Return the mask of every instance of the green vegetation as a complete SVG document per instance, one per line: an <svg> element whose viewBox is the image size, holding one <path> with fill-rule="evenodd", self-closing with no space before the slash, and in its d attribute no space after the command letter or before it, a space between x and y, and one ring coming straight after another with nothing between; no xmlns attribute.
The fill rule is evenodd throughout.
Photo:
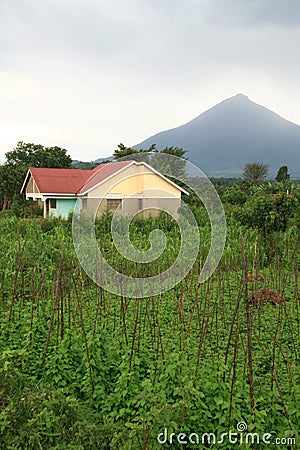
<svg viewBox="0 0 300 450"><path fill-rule="evenodd" d="M254 184L258 184L263 182L266 178L268 173L268 166L265 164L257 162L253 162L255 163L247 163L244 168L243 175L244 179Z"/></svg>
<svg viewBox="0 0 300 450"><path fill-rule="evenodd" d="M202 203L189 188L190 196L182 196L192 210L199 225L200 252L191 272L173 289L158 296L141 300L115 296L94 284L83 271L76 257L73 245L71 220L42 219L35 203L26 202L16 194L17 186L29 165L54 167L59 164L68 167L70 162L64 150L55 147L47 160L44 147L20 143L16 150L7 154L7 162L0 167L2 200L10 203L10 210L0 211L0 448L11 450L48 449L153 450L162 448L156 437L166 429L171 433L199 434L214 433L219 438L230 430L236 432L238 422L246 422L249 432L272 433L272 439L296 437L300 420L299 337L299 241L300 185L289 180L287 167L279 168L276 182L261 183L256 175L243 180L213 180L224 205L228 228L228 237L224 254L217 270L206 283L199 285L198 279L210 246L210 223ZM108 211L97 223L95 231L102 253L111 265L124 274L145 277L164 272L175 260L180 248L180 229L165 213L155 219L137 220L130 225L130 239L139 250L148 250L150 232L158 227L166 233L167 243L164 253L152 264L140 264L124 259L116 250L110 234L112 213ZM168 449L213 448L213 443L180 445L176 440ZM140 152L120 145L117 157ZM169 147L164 153L183 156L185 150ZM232 443L226 441L219 447L226 450L232 449ZM295 449L298 445L286 444L280 448ZM184 172L185 160L175 169ZM155 147L150 147L154 154L151 161L155 166ZM255 448L244 442L239 448ZM195 177L190 184L195 187L199 181ZM5 168L13 169L5 179ZM5 194L3 179L10 190Z"/></svg>
<svg viewBox="0 0 300 450"><path fill-rule="evenodd" d="M290 179L290 175L288 171L288 167L286 166L281 166L279 169L275 179L278 182L288 181Z"/></svg>
<svg viewBox="0 0 300 450"><path fill-rule="evenodd" d="M78 162L72 163L72 167L73 169L86 170L91 170L95 168L99 164L91 162L86 162L80 161Z"/></svg>
<svg viewBox="0 0 300 450"><path fill-rule="evenodd" d="M163 448L157 441L157 435L167 428L169 433L199 433L214 432L219 437L230 429L236 431L237 422L246 422L250 431L286 438L296 436L300 419L299 396L299 293L298 289L299 251L299 191L296 185L290 194L268 192L268 185L262 186L261 191L248 196L245 184L221 188L228 221L228 239L221 263L211 279L202 285L198 284L199 273L209 249L210 225L204 209L195 198L189 201L199 223L201 246L199 257L192 270L175 288L159 296L140 300L114 296L94 284L83 272L74 253L70 221L19 218L6 211L0 214L0 286L0 443L4 449L94 449L153 450ZM163 229L168 238L165 256L157 264L141 269L141 265L124 260L114 249L110 233L111 214L107 213L96 225L96 235L103 253L115 267L125 273L144 276L163 270L175 260L180 244L179 227L164 214L157 219L139 220L132 224L130 230L132 242L140 249L148 249L148 234L155 228ZM274 306L270 301L255 304L255 292L264 293L267 289L286 300ZM212 448L214 444L182 445L177 442L165 448ZM231 450L233 445L225 441L219 448ZM251 444L243 444L240 448L254 448Z"/></svg>
<svg viewBox="0 0 300 450"><path fill-rule="evenodd" d="M52 147L45 147L39 144L25 143L20 141L14 150L10 151L5 154L6 160L3 165L0 165L0 209L5 210L11 208L11 202L13 201L18 202L20 198L19 194L27 172L30 167L66 168L70 168L72 160L70 156L67 154L66 150L56 146ZM19 207L23 207L21 203Z"/></svg>

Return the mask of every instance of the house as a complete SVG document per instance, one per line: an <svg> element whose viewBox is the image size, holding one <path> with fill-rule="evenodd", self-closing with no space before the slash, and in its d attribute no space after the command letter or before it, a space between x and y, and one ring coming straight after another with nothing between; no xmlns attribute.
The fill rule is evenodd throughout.
<svg viewBox="0 0 300 450"><path fill-rule="evenodd" d="M65 218L73 211L76 201L80 199L80 209L88 209L89 202L97 200L97 216L101 215L106 209L115 210L123 205L122 200L126 199L128 211L128 202L132 203L131 211L144 210L143 217L157 214L158 209L168 208L175 216L181 201L181 193L187 194L186 191L144 162L128 161L101 164L92 170L41 168L30 168L27 173L20 193L25 195L27 199L36 200L43 209L44 217L53 216Z"/></svg>

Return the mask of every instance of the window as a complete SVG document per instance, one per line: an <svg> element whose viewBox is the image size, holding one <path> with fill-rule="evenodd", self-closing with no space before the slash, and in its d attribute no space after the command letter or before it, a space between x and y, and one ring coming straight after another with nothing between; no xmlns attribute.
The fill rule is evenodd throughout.
<svg viewBox="0 0 300 450"><path fill-rule="evenodd" d="M122 203L122 199L118 198L119 199L107 199L107 208L111 210L116 210L121 203Z"/></svg>
<svg viewBox="0 0 300 450"><path fill-rule="evenodd" d="M50 208L52 209L56 209L57 205L56 204L56 199L50 199Z"/></svg>

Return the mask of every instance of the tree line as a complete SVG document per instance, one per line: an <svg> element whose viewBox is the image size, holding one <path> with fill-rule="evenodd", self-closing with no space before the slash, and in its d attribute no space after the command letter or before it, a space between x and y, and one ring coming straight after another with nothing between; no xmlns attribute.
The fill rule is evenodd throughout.
<svg viewBox="0 0 300 450"><path fill-rule="evenodd" d="M72 159L66 149L56 146L48 147L40 144L26 143L20 141L12 151L8 151L5 155L5 161L0 167L0 209L5 210L9 209L14 201L18 203L22 201L20 197L20 190L24 181L27 170L31 167L56 168L78 168L91 169L95 167L95 163L79 163L72 165ZM158 151L154 143L147 149L138 149L126 146L121 142L113 154L113 159L116 160L132 156L136 161L140 159L149 163L153 167L159 171L163 171L162 163L162 159L156 156L160 153L176 156L180 159L164 158L164 163L167 167L169 176L176 181L176 177L184 178L187 151L180 147L170 146ZM258 185L266 181L268 173L268 165L261 163L256 162L246 164L243 173L243 178L245 182L251 185ZM290 177L287 166L282 166L279 169L275 179L278 182L285 182L289 181ZM217 179L214 179L214 184L218 184ZM109 162L108 159L102 162ZM233 184L234 180L230 183Z"/></svg>
<svg viewBox="0 0 300 450"><path fill-rule="evenodd" d="M72 163L72 158L68 155L66 150L57 146L49 147L45 147L39 144L27 143L20 141L14 149L5 154L6 159L4 164L0 165L0 200L3 210L9 209L14 199L18 200L20 197L20 190L24 181L27 172L30 167L53 168L70 168Z"/></svg>

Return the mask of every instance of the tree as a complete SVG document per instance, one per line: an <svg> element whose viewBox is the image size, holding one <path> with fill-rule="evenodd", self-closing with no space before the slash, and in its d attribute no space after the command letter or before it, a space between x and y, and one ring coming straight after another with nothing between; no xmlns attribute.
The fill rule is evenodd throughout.
<svg viewBox="0 0 300 450"><path fill-rule="evenodd" d="M186 154L186 150L183 149L183 148L171 146L172 147L166 147L164 148L159 152L163 153L173 155L181 158L185 160L188 159L183 156Z"/></svg>
<svg viewBox="0 0 300 450"><path fill-rule="evenodd" d="M2 208L0 209L4 210L9 209L10 203L15 194L17 194L20 190L21 183L24 178L26 171L25 169L20 170L14 165L10 165L6 163L0 166L0 197Z"/></svg>
<svg viewBox="0 0 300 450"><path fill-rule="evenodd" d="M72 161L71 156L67 155L66 150L56 146L52 147L45 147L39 144L27 143L20 141L17 145L15 149L6 153L6 164L20 165L27 168L32 167L62 168L70 168Z"/></svg>
<svg viewBox="0 0 300 450"><path fill-rule="evenodd" d="M244 179L254 184L258 184L263 182L266 178L268 173L268 165L262 163L256 162L252 163L247 163L244 168L243 175Z"/></svg>
<svg viewBox="0 0 300 450"><path fill-rule="evenodd" d="M293 217L297 216L299 204L298 198L294 195L281 192L281 193L270 195L270 194L250 196L241 209L236 208L235 216L240 220L242 224L256 228L263 232L265 236L274 231L286 231L289 222Z"/></svg>
<svg viewBox="0 0 300 450"><path fill-rule="evenodd" d="M275 178L276 182L281 182L288 181L290 178L290 174L288 172L288 167L286 166L281 166L279 169Z"/></svg>
<svg viewBox="0 0 300 450"><path fill-rule="evenodd" d="M18 196L27 171L31 167L67 168L71 167L72 160L65 149L56 146L52 147L45 147L39 144L26 143L19 141L15 149L6 153L6 160L3 165L0 166L0 200L2 205L2 209L8 209L12 199L16 196Z"/></svg>
<svg viewBox="0 0 300 450"><path fill-rule="evenodd" d="M115 160L131 155L144 154L155 151L155 145L153 144L148 148L150 149L136 149L132 147L127 147L123 144L121 142L118 146L118 147L119 148L114 151L113 156Z"/></svg>
<svg viewBox="0 0 300 450"><path fill-rule="evenodd" d="M170 146L172 147L166 147L160 151L156 150L151 158L150 165L160 172L167 173L169 177L174 178L174 181L179 178L185 178L185 171L186 159L188 159L183 156L186 154L186 150L178 147ZM164 158L156 157L157 154L164 154L165 156ZM174 155L178 158L173 158ZM166 155L170 155L169 157Z"/></svg>
<svg viewBox="0 0 300 450"><path fill-rule="evenodd" d="M184 156L187 151L181 148L172 146L170 147L165 147L164 149L160 150L157 149L155 144L153 144L147 149L136 149L132 147L127 147L122 143L118 145L118 149L114 151L113 157L116 160L127 156L134 155L133 159L137 161L143 161L149 164L154 168L159 171L164 171L164 169L168 169L169 176L179 177L177 176L183 177L185 173L185 163L186 159ZM155 156L162 153L166 155L170 155L169 159L167 156L164 159L164 163L162 163L162 158L157 157ZM172 155L177 156L180 160L176 158L172 158Z"/></svg>
<svg viewBox="0 0 300 450"><path fill-rule="evenodd" d="M73 169L86 170L91 170L98 166L100 163L87 162L80 161L73 164L72 163L72 167ZM105 160L104 162L106 162ZM108 160L107 162L109 162ZM101 163L102 164L102 161Z"/></svg>

